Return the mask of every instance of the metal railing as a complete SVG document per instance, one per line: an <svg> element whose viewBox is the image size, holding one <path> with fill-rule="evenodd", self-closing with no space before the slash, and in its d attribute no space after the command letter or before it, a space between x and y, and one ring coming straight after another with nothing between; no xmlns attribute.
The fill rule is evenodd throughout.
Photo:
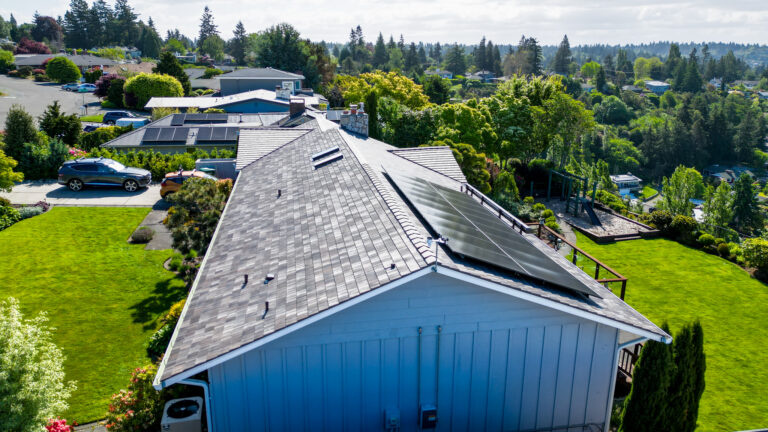
<svg viewBox="0 0 768 432"><path fill-rule="evenodd" d="M530 222L529 226L538 228L535 231L538 238L544 241L552 247L558 250L565 244L571 247L572 253L571 259L572 263L576 265L580 256L594 263L595 267L594 275L594 279L607 287L609 283L621 283L620 299L624 300L626 292L627 278L570 242L558 233L545 225ZM600 278L601 268L614 277Z"/></svg>
<svg viewBox="0 0 768 432"><path fill-rule="evenodd" d="M499 218L507 220L514 228L519 229L521 233L528 232L529 228L527 224L523 222L519 219L500 206L481 192L469 184L465 184L463 187L463 191L472 196L479 198L481 204L489 207L494 210Z"/></svg>

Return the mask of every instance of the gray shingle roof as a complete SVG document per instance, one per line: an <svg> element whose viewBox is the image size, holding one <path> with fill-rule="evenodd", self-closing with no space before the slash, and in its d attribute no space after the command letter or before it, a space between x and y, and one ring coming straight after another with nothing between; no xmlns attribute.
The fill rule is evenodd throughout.
<svg viewBox="0 0 768 432"><path fill-rule="evenodd" d="M60 56L64 56L71 60L79 67L108 66L117 64L116 62L108 58L101 57L90 55L73 55L51 54L37 54L39 55L25 56L17 56L15 62L16 66L36 66L40 65L49 58Z"/></svg>
<svg viewBox="0 0 768 432"><path fill-rule="evenodd" d="M462 183L467 181L449 146L434 146L432 147L421 147L391 150L392 153L413 162L447 176Z"/></svg>
<svg viewBox="0 0 768 432"><path fill-rule="evenodd" d="M256 160L309 132L312 129L295 129L283 130L275 128L264 128L262 129L241 129L238 142L236 169L240 170Z"/></svg>
<svg viewBox="0 0 768 432"><path fill-rule="evenodd" d="M314 129L249 164L242 170L188 300L158 375L158 382L185 376L196 368L276 332L413 273L434 263L434 250L426 247L425 236L431 235L385 177L384 172L397 172L458 189L460 182L395 154L393 147L375 140L348 134L321 118L304 125ZM663 336L664 332L556 252L531 236L529 240L569 272L574 274L603 297L595 298L573 294L450 254L440 247L439 267L467 275L574 310ZM338 145L343 159L314 170L310 156ZM264 278L269 272L276 277L265 285ZM249 274L249 283L243 286L244 274ZM269 312L262 318L268 300Z"/></svg>
<svg viewBox="0 0 768 432"><path fill-rule="evenodd" d="M218 79L250 78L255 79L284 79L293 80L298 79L302 80L306 78L302 75L271 68L246 68L232 71L232 72L218 76Z"/></svg>

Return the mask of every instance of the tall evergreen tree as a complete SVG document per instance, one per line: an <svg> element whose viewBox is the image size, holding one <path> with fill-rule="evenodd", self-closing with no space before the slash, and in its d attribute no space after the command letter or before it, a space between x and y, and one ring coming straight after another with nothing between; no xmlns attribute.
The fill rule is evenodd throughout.
<svg viewBox="0 0 768 432"><path fill-rule="evenodd" d="M634 367L632 387L630 393L625 400L623 418L619 432L653 432L668 430L665 423L668 403L669 388L674 368L672 353L669 345L660 342L648 341L644 346ZM665 323L661 328L670 333Z"/></svg>
<svg viewBox="0 0 768 432"><path fill-rule="evenodd" d="M374 49L372 63L375 68L383 68L389 60L389 55L386 46L384 42L383 35L379 33Z"/></svg>
<svg viewBox="0 0 768 432"><path fill-rule="evenodd" d="M596 74L595 79L595 85L596 89L600 92L607 92L607 86L606 88L607 83L606 76L604 68L600 65Z"/></svg>
<svg viewBox="0 0 768 432"><path fill-rule="evenodd" d="M245 58L247 54L248 37L243 22L239 20L233 32L233 38L230 45L230 51L236 62L239 66L245 64Z"/></svg>
<svg viewBox="0 0 768 432"><path fill-rule="evenodd" d="M90 12L86 0L71 0L69 8L65 13L64 18L64 33L66 45L71 48L92 48L93 41L89 32Z"/></svg>
<svg viewBox="0 0 768 432"><path fill-rule="evenodd" d="M567 35L565 35L559 46L554 58L553 63L553 69L555 73L566 75L568 74L569 70L568 68L572 60L572 55L569 42Z"/></svg>
<svg viewBox="0 0 768 432"><path fill-rule="evenodd" d="M503 75L501 66L501 62L500 53L498 47L493 45L492 41L488 41L486 48L486 53L488 66L488 70L493 73L497 77Z"/></svg>
<svg viewBox="0 0 768 432"><path fill-rule="evenodd" d="M116 0L114 7L114 21L112 25L116 32L116 40L114 42L129 46L133 46L138 45L139 31L138 25L136 21L138 16L134 12L132 7L128 5L128 0Z"/></svg>
<svg viewBox="0 0 768 432"><path fill-rule="evenodd" d="M142 50L142 56L152 58L159 58L162 46L162 42L155 29L151 26L147 25L142 27L142 34L139 48Z"/></svg>
<svg viewBox="0 0 768 432"><path fill-rule="evenodd" d="M705 380L706 360L703 344L703 331L698 321L692 324L685 325L675 336L672 346L673 358L675 365L675 371L671 378L669 390L667 412L664 426L665 430L677 432L693 432L696 428L700 400L705 388Z"/></svg>
<svg viewBox="0 0 768 432"><path fill-rule="evenodd" d="M37 132L33 117L20 105L13 104L8 112L5 123L5 153L15 160L19 161L24 150L25 143L37 143Z"/></svg>
<svg viewBox="0 0 768 432"><path fill-rule="evenodd" d="M410 72L419 66L418 54L417 52L415 43L411 42L405 56L405 70Z"/></svg>
<svg viewBox="0 0 768 432"><path fill-rule="evenodd" d="M473 55L474 59L474 64L478 70L487 70L486 49L486 40L485 36L483 36L478 46L474 51Z"/></svg>
<svg viewBox="0 0 768 432"><path fill-rule="evenodd" d="M442 48L440 42L437 42L434 47L434 53L433 58L438 64L442 62Z"/></svg>
<svg viewBox="0 0 768 432"><path fill-rule="evenodd" d="M740 177L734 182L734 189L735 195L734 197L733 212L736 223L739 228L749 230L758 227L762 224L756 193L752 184L752 178L746 173L742 173Z"/></svg>
<svg viewBox="0 0 768 432"><path fill-rule="evenodd" d="M200 21L201 21L198 39L197 44L199 48L208 37L219 34L217 27L218 26L214 24L214 20L211 11L207 5L204 7L204 11Z"/></svg>
<svg viewBox="0 0 768 432"><path fill-rule="evenodd" d="M678 72L679 67L683 60L681 56L680 50L678 44L672 43L670 46L666 61L665 62L665 77L670 78L675 77Z"/></svg>
<svg viewBox="0 0 768 432"><path fill-rule="evenodd" d="M178 60L173 53L167 51L162 53L160 60L153 69L153 73L170 75L178 80L181 84L185 95L189 95L191 88L189 77L184 70Z"/></svg>
<svg viewBox="0 0 768 432"><path fill-rule="evenodd" d="M454 44L448 51L445 56L445 69L449 70L454 75L461 75L465 73L466 69L466 62L463 49L456 44Z"/></svg>
<svg viewBox="0 0 768 432"><path fill-rule="evenodd" d="M390 35L390 38L387 44L387 48L388 50L397 47L397 45L394 40L392 35Z"/></svg>

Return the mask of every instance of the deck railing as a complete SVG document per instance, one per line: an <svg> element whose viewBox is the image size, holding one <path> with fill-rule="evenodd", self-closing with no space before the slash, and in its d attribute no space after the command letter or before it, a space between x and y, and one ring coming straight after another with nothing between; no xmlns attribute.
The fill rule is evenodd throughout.
<svg viewBox="0 0 768 432"><path fill-rule="evenodd" d="M628 348L624 348L619 352L619 356L618 367L619 371L631 378L633 373L634 367L639 355L642 345L638 343L633 346L632 349Z"/></svg>
<svg viewBox="0 0 768 432"><path fill-rule="evenodd" d="M529 224L538 237L552 247L558 250L564 245L569 246L572 250L571 260L576 265L580 256L594 263L594 279L607 287L609 283L621 283L620 293L619 297L624 300L626 292L627 278L570 242L558 233L545 225L541 224L531 223ZM610 276L601 278L601 269L610 274Z"/></svg>

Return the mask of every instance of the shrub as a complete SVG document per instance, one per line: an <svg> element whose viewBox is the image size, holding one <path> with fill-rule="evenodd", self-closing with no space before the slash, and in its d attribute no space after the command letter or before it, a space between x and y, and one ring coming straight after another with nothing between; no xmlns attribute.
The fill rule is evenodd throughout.
<svg viewBox="0 0 768 432"><path fill-rule="evenodd" d="M189 253L192 249L204 253L207 249L232 188L232 181L222 182L216 182L211 180L194 178L184 182L180 190L169 197L173 207L169 211L166 224L172 232L173 242L173 247L183 253Z"/></svg>
<svg viewBox="0 0 768 432"><path fill-rule="evenodd" d="M149 170L154 179L163 179L166 173L178 170L180 165L184 170L192 170L195 166L195 160L199 159L214 158L231 158L235 156L235 152L224 150L214 150L209 153L201 150L196 150L192 152L175 154L166 154L149 151L129 152L123 153L103 148L97 147L88 154L89 157L103 157L113 159L125 165Z"/></svg>
<svg viewBox="0 0 768 432"><path fill-rule="evenodd" d="M5 73L9 71L12 67L15 61L12 51L0 50L0 73Z"/></svg>
<svg viewBox="0 0 768 432"><path fill-rule="evenodd" d="M44 212L42 208L37 206L25 206L18 209L18 212L20 216L20 220L30 218L41 214Z"/></svg>
<svg viewBox="0 0 768 432"><path fill-rule="evenodd" d="M203 113L223 113L227 112L223 109L219 108L209 108L205 110L204 109ZM207 94L209 93L205 93L203 94Z"/></svg>
<svg viewBox="0 0 768 432"><path fill-rule="evenodd" d="M133 371L127 390L123 389L118 393L113 395L106 416L106 426L107 430L116 432L144 430L159 430L163 406L163 393L155 390L152 386L152 382L157 372L157 366L150 364L144 367L137 368Z"/></svg>
<svg viewBox="0 0 768 432"><path fill-rule="evenodd" d="M668 232L669 226L672 222L673 218L672 214L666 211L659 210L653 212L648 215L647 219L647 223L664 233Z"/></svg>
<svg viewBox="0 0 768 432"><path fill-rule="evenodd" d="M31 40L25 37L23 37L16 46L14 54L49 54L52 52L50 50L44 43Z"/></svg>
<svg viewBox="0 0 768 432"><path fill-rule="evenodd" d="M624 203L621 198L607 191L603 190L599 190L596 195L596 199L602 203L606 205L613 210L617 212L625 212L627 209Z"/></svg>
<svg viewBox="0 0 768 432"><path fill-rule="evenodd" d="M203 79L210 79L214 77L215 76L220 75L224 72L220 69L214 68L206 68L204 73L202 76Z"/></svg>
<svg viewBox="0 0 768 432"><path fill-rule="evenodd" d="M21 218L19 211L14 208L10 206L2 206L0 209L0 231L5 229L9 227L20 220Z"/></svg>
<svg viewBox="0 0 768 432"><path fill-rule="evenodd" d="M153 97L179 97L184 96L184 91L180 82L174 77L167 75L150 74L142 73L128 79L125 83L124 88L124 103L127 107L143 109L147 102Z"/></svg>
<svg viewBox="0 0 768 432"><path fill-rule="evenodd" d="M18 77L18 70L14 70L16 69L8 71L8 76L11 77Z"/></svg>
<svg viewBox="0 0 768 432"><path fill-rule="evenodd" d="M743 242L743 255L747 264L759 270L768 270L768 240L760 238L749 238Z"/></svg>
<svg viewBox="0 0 768 432"><path fill-rule="evenodd" d="M39 201L33 205L39 207L44 210L43 211L43 212L47 212L50 208L50 204L43 200L44 201Z"/></svg>
<svg viewBox="0 0 768 432"><path fill-rule="evenodd" d="M70 60L67 57L59 56L51 59L46 66L46 74L52 79L60 83L72 82L80 79L81 75L79 68Z"/></svg>
<svg viewBox="0 0 768 432"><path fill-rule="evenodd" d="M531 204L531 206L534 202L534 198L532 196L528 196L524 198L523 201L526 204Z"/></svg>
<svg viewBox="0 0 768 432"><path fill-rule="evenodd" d="M540 203L534 203L532 207L533 210L539 212L543 212L545 209L546 211L546 206L544 204Z"/></svg>
<svg viewBox="0 0 768 432"><path fill-rule="evenodd" d="M58 101L54 101L51 105L48 106L43 114L39 119L39 127L41 131L46 133L49 137L61 139L65 144L74 145L79 138L82 126L77 114L66 115L61 112L61 108Z"/></svg>
<svg viewBox="0 0 768 432"><path fill-rule="evenodd" d="M34 120L30 114L21 105L12 105L7 115L5 123L5 146L4 150L6 154L18 162L22 154L25 143L37 142L38 136Z"/></svg>
<svg viewBox="0 0 768 432"><path fill-rule="evenodd" d="M36 69L32 69L32 74L34 75L38 75L45 74L45 69L35 68Z"/></svg>
<svg viewBox="0 0 768 432"><path fill-rule="evenodd" d="M673 219L669 227L669 231L671 236L681 242L687 244L693 244L695 239L698 228L698 224L695 219L689 216L680 215L676 215Z"/></svg>
<svg viewBox="0 0 768 432"><path fill-rule="evenodd" d="M169 268L173 271L178 271L182 265L182 261L183 257L179 254L175 254L171 259L171 260L169 264Z"/></svg>
<svg viewBox="0 0 768 432"><path fill-rule="evenodd" d="M157 359L162 356L167 348L173 333L175 325L164 325L152 335L146 345L147 354L153 359Z"/></svg>
<svg viewBox="0 0 768 432"><path fill-rule="evenodd" d="M142 244L148 243L153 237L155 232L151 228L145 227L139 227L131 236L131 240L133 243Z"/></svg>
<svg viewBox="0 0 768 432"><path fill-rule="evenodd" d="M75 423L72 425L67 425L67 420L65 419L55 418L57 419L50 419L45 427L47 432L72 432L75 430L71 427L77 424Z"/></svg>
<svg viewBox="0 0 768 432"><path fill-rule="evenodd" d="M715 244L715 238L711 235L706 233L701 235L698 239L698 243L703 247L707 247L712 246Z"/></svg>
<svg viewBox="0 0 768 432"><path fill-rule="evenodd" d="M103 75L103 70L94 68L89 70L84 73L84 78L87 83L96 83Z"/></svg>
<svg viewBox="0 0 768 432"><path fill-rule="evenodd" d="M25 178L31 180L56 178L60 165L67 159L69 154L67 146L60 139L53 139L48 142L44 142L39 144L28 143L24 145L23 153L19 161L19 167L24 174Z"/></svg>
<svg viewBox="0 0 768 432"><path fill-rule="evenodd" d="M168 313L163 317L163 322L167 324L171 324L175 326L179 319L185 305L186 299L182 299L171 306Z"/></svg>
<svg viewBox="0 0 768 432"><path fill-rule="evenodd" d="M545 223L545 226L559 233L561 232L561 229L558 223L554 221L549 221Z"/></svg>
<svg viewBox="0 0 768 432"><path fill-rule="evenodd" d="M717 245L717 252L720 256L728 258L731 255L729 246L725 243L721 243Z"/></svg>
<svg viewBox="0 0 768 432"><path fill-rule="evenodd" d="M116 107L124 107L124 91L125 79L120 77L111 81L108 89L106 99L110 102Z"/></svg>
<svg viewBox="0 0 768 432"><path fill-rule="evenodd" d="M44 425L58 413L68 409L66 401L76 386L71 382L65 383L63 365L64 357L61 351L52 341L52 332L47 323L47 317L42 313L31 319L24 319L17 300L10 298L0 303L0 362L2 369L0 384L0 431L33 431L42 430Z"/></svg>
<svg viewBox="0 0 768 432"><path fill-rule="evenodd" d="M35 75L34 77L34 81L37 82L49 82L52 80L45 74L41 74L39 75Z"/></svg>
<svg viewBox="0 0 768 432"><path fill-rule="evenodd" d="M111 109L118 108L119 106L108 100L105 100L100 103L101 107L104 108Z"/></svg>
<svg viewBox="0 0 768 432"><path fill-rule="evenodd" d="M0 207L2 207L11 206L11 202L7 199L3 197L0 197Z"/></svg>
<svg viewBox="0 0 768 432"><path fill-rule="evenodd" d="M714 244L717 246L720 246L718 245L726 243L724 238L715 238L715 240Z"/></svg>
<svg viewBox="0 0 768 432"><path fill-rule="evenodd" d="M554 212L548 208L541 213L541 217L546 218L544 219L549 219L550 217L554 217Z"/></svg>
<svg viewBox="0 0 768 432"><path fill-rule="evenodd" d="M23 66L19 68L18 69L17 73L19 78L26 78L33 74L32 73L33 69L29 66Z"/></svg>

